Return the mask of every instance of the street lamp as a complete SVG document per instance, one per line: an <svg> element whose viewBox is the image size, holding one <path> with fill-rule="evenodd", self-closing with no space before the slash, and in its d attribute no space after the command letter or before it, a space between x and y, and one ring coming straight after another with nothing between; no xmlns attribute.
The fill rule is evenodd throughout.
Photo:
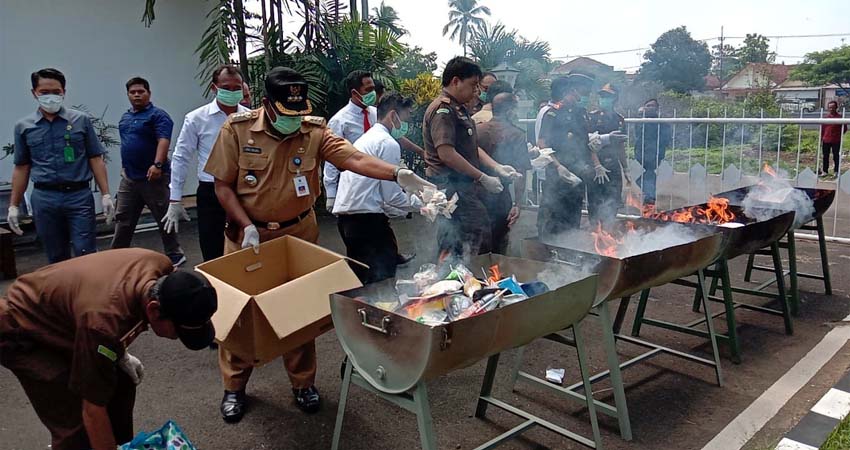
<svg viewBox="0 0 850 450"><path fill-rule="evenodd" d="M502 62L490 70L499 80L507 82L513 89L518 75L520 71L516 69L504 62Z"/></svg>

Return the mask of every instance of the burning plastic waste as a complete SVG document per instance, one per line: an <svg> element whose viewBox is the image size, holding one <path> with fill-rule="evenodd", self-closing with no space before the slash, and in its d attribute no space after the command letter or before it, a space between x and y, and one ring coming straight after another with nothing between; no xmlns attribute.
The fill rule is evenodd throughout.
<svg viewBox="0 0 850 450"><path fill-rule="evenodd" d="M444 190L439 190L429 187L425 187L421 195L424 204L420 209L420 213L433 223L440 214L449 219L456 208L459 198L456 192L449 200Z"/></svg>
<svg viewBox="0 0 850 450"><path fill-rule="evenodd" d="M438 268L432 264L422 265L412 280L396 280L397 302L383 298L373 304L379 308L397 313L424 324L434 326L475 316L497 308L521 301L549 291L548 286L538 281L522 284L516 280L515 276L503 276L498 265L494 265L487 269L482 268L484 278L478 278L466 267L462 265L451 267L451 271L444 277L438 276Z"/></svg>
<svg viewBox="0 0 850 450"><path fill-rule="evenodd" d="M616 223L620 226L605 228L600 225L589 231L579 230L563 234L550 243L554 245L597 254L614 258L624 258L640 254L647 253L690 242L695 238L694 231L677 223L663 224L659 226L642 226L639 222L624 221Z"/></svg>
<svg viewBox="0 0 850 450"><path fill-rule="evenodd" d="M646 213L644 217L657 220L682 223L692 223L716 225L720 225L732 222L736 219L736 216L729 207L729 200L725 198L715 197L711 197L705 205L701 205L685 207L670 211Z"/></svg>
<svg viewBox="0 0 850 450"><path fill-rule="evenodd" d="M787 210L795 211L795 227L805 224L815 215L814 201L804 192L793 187L784 177L780 177L768 164L763 167L763 175L759 183L752 188L744 199L741 204L746 214L758 220L764 220L769 208Z"/></svg>

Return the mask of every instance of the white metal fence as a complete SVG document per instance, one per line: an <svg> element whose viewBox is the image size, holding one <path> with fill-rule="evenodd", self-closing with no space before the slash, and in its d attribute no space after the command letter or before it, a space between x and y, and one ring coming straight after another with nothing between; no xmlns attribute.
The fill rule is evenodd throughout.
<svg viewBox="0 0 850 450"><path fill-rule="evenodd" d="M705 117L693 117L692 111L685 117L678 116L674 110L672 117L655 118L627 117L629 166L626 170L639 186L644 182L644 168L638 161L652 155L634 155L635 147L649 153L653 148L635 142L637 127L641 128L643 138L657 143L653 154L658 155L663 127L667 128L670 138L663 158L656 158L657 194L656 206L664 209L705 202L711 194L757 183L768 165L793 186L832 189L837 190L835 202L824 217L827 234L842 241L850 236L850 163L845 152L850 150L850 133L844 134L839 149L839 165L836 175L819 176L822 166L822 149L821 130L823 125L849 125L850 119L844 111L841 118L824 118L825 112L809 113L801 112L792 116L766 117L727 116L713 117L709 111ZM520 121L533 126L533 118Z"/></svg>

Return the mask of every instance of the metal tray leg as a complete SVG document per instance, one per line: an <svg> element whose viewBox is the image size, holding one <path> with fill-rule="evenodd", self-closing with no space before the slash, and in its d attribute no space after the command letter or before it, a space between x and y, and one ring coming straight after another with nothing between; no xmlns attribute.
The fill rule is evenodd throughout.
<svg viewBox="0 0 850 450"><path fill-rule="evenodd" d="M623 323L631 300L631 296L621 298L617 312L614 322L613 327L614 334L619 334Z"/></svg>
<svg viewBox="0 0 850 450"><path fill-rule="evenodd" d="M512 371L510 379L510 388L512 392L515 391L517 382L519 378L519 374L521 370L525 348L524 346L517 349L515 363L512 367Z"/></svg>
<svg viewBox="0 0 850 450"><path fill-rule="evenodd" d="M481 398L484 397L490 397L500 357L500 354L496 354L488 358L488 359L477 405L475 415L476 418L485 418L488 403ZM516 367L517 371L513 374L514 380L514 386L518 371L519 365L521 362L522 353L520 353ZM522 348L520 348L520 352L522 352Z"/></svg>
<svg viewBox="0 0 850 450"><path fill-rule="evenodd" d="M737 327L735 315L735 307L728 268L728 262L724 257L718 263L720 274L727 326L727 333L729 346L733 363L737 364L741 364L741 355L740 344L737 333ZM712 282L712 287L716 287L716 283ZM719 278L715 277L715 281Z"/></svg>
<svg viewBox="0 0 850 450"><path fill-rule="evenodd" d="M616 349L616 342L614 336L614 326L611 322L608 301L604 301L596 307L603 330L603 339L613 392L616 410L621 437L628 442L633 439L632 432L618 355ZM621 312L625 313L623 305L628 305L629 297L621 299L618 315L619 321ZM583 351L577 337L576 344L579 353L580 364ZM592 398L592 390L585 384L585 393L587 397ZM578 329L574 329L575 335L579 334ZM583 380L588 380L582 371Z"/></svg>
<svg viewBox="0 0 850 450"><path fill-rule="evenodd" d="M782 266L781 256L778 243L771 244L771 254L772 256L778 292L777 296L782 310L786 334L790 335L793 334L793 328L791 314L793 313L793 309L791 305L789 305L789 299L785 288L784 273Z"/></svg>
<svg viewBox="0 0 850 450"><path fill-rule="evenodd" d="M433 429L433 420L431 415L430 408L426 386L424 382L419 382L413 392L413 399L415 406L422 450L437 450L437 444L435 435Z"/></svg>
<svg viewBox="0 0 850 450"><path fill-rule="evenodd" d="M350 359L346 358L346 363L344 367L338 410L335 424L333 437L332 450L339 450L341 434L349 390L351 382L352 370L352 364Z"/></svg>
<svg viewBox="0 0 850 450"><path fill-rule="evenodd" d="M793 229L787 233L787 249L789 260L790 297L791 314L797 317L799 310L799 296L797 271L796 248L795 239Z"/></svg>
<svg viewBox="0 0 850 450"><path fill-rule="evenodd" d="M574 337L578 356L579 366L585 392L587 409L590 417L594 443L596 449L602 449L601 439L592 388L588 373L590 369L585 353L585 349L581 333L580 326L581 322L577 322L573 326ZM606 306L605 313L607 320L609 326L610 324L610 318ZM626 427L629 428L629 440L631 432L629 423L626 415ZM622 418L623 411L619 410L620 406L618 403L618 414ZM621 433L624 432L623 425L621 420L620 425L621 429ZM618 362L616 367L620 368Z"/></svg>
<svg viewBox="0 0 850 450"><path fill-rule="evenodd" d="M828 263L828 257L825 236L824 226L822 216L816 219L818 238L821 261L824 286L826 295L832 295L832 291L830 273L830 269Z"/></svg>
<svg viewBox="0 0 850 450"><path fill-rule="evenodd" d="M709 306L710 300L708 299L706 282L704 270L700 269L697 273L698 280L702 298L703 308L706 320L706 325L712 348L714 359L714 366L716 373L718 387L723 385L721 365L717 342L717 338L715 334L712 315Z"/></svg>
<svg viewBox="0 0 850 450"><path fill-rule="evenodd" d="M646 289L641 292L640 298L633 325L631 335L635 337L639 337L640 330L645 312L650 292L650 289Z"/></svg>
<svg viewBox="0 0 850 450"><path fill-rule="evenodd" d="M746 282L750 282L754 264L755 253L751 253L748 257L748 259L744 277L744 281Z"/></svg>

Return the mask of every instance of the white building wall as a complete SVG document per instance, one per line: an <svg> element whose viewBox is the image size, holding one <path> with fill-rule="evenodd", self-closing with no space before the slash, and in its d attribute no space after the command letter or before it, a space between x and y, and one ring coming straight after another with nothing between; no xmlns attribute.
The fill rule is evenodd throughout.
<svg viewBox="0 0 850 450"><path fill-rule="evenodd" d="M198 58L194 53L205 27L205 17L211 3L200 0L161 1L156 3L156 19L149 29L140 21L143 12L144 0L0 0L0 129L0 146L13 142L13 126L18 119L36 110L36 104L31 95L30 73L43 67L55 67L63 72L67 79L66 105L86 105L92 113L99 115L106 109L105 121L117 125L121 114L129 108L124 83L133 76L142 76L150 81L153 103L167 111L175 122L172 138L172 150L185 114L205 102L202 88L196 78ZM120 147L110 148L109 181L112 192L116 191L120 178ZM10 181L13 166L12 157L0 160L0 181ZM193 170L184 192L193 194L197 182Z"/></svg>

